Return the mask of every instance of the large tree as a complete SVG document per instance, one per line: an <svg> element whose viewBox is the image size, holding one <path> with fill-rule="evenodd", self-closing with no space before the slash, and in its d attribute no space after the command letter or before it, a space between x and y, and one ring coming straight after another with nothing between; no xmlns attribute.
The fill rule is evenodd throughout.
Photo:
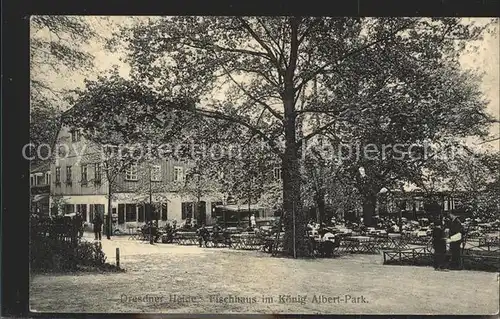
<svg viewBox="0 0 500 319"><path fill-rule="evenodd" d="M473 74L462 72L457 65L446 64L437 71L430 69L426 69L413 76L417 86L407 85L408 74L399 72L399 77L394 79L391 91L372 96L372 107L364 112L362 116L354 118L347 129L339 129L351 143L359 147L347 157L348 163L353 164L353 175L359 179L358 188L364 198L364 211L365 223L370 224L370 219L375 210L377 194L383 188L395 188L399 182L414 182L426 173L424 169L428 161L433 159L436 152L443 152L447 149L455 147L457 139L469 136L487 136L489 125L493 120L486 110L486 103L479 88L479 81ZM362 177L355 173L359 166L364 168L366 176Z"/></svg>
<svg viewBox="0 0 500 319"><path fill-rule="evenodd" d="M462 200L462 208L475 216L491 219L500 217L500 209L498 197L498 191L500 168L500 157L498 152L479 152L463 145L460 149L456 150L445 158L440 158L428 167L429 171L428 175L442 181L441 185L445 184L449 188L450 194Z"/></svg>
<svg viewBox="0 0 500 319"><path fill-rule="evenodd" d="M384 104L374 102L374 95L382 94L390 98L395 86L408 94L408 98L422 102L424 97L438 101L443 92L434 86L431 77L445 66L456 61L465 41L477 38L483 29L454 18L315 18L293 17L253 18L239 17L168 17L154 19L124 30L119 36L126 42L134 80L151 90L153 105L161 105L163 98L173 96L198 99L200 103L182 109L207 117L238 124L269 145L270 149L280 158L283 170L283 206L285 211L286 239L286 253L293 255L293 247L298 246L297 256L307 254L305 242L305 217L301 195L300 147L313 137L353 121L384 108ZM316 83L321 94L313 94L312 83Z"/></svg>

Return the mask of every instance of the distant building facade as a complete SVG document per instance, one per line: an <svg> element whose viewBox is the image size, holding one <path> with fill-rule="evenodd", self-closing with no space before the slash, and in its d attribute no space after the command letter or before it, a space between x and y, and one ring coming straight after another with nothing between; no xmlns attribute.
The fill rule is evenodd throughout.
<svg viewBox="0 0 500 319"><path fill-rule="evenodd" d="M43 161L45 162L38 163L31 166L30 173L30 201L31 212L39 215L43 217L48 217L50 213L49 199L50 195L51 173L50 165L51 165L50 161Z"/></svg>
<svg viewBox="0 0 500 319"><path fill-rule="evenodd" d="M175 220L180 224L188 218L194 219L199 218L198 223L212 223L210 211L215 204L221 204L220 195L216 194L201 197L199 202L192 196L180 193L189 163L168 159L145 162L130 163L122 172L113 176L111 210L115 227L121 230L129 228L134 228L150 219L159 221L160 226L169 221ZM108 215L108 206L109 184L102 157L102 147L84 139L81 130L76 130L63 127L60 131L58 137L58 153L50 164L50 198L51 214L67 214L80 212L87 223L91 223L95 214ZM151 200L152 206L152 216L147 216L148 211L147 207ZM196 202L199 206L196 210Z"/></svg>

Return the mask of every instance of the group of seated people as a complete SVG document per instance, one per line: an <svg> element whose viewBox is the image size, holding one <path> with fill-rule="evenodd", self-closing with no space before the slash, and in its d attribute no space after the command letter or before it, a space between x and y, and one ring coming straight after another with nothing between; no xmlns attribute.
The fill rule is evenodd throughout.
<svg viewBox="0 0 500 319"><path fill-rule="evenodd" d="M229 232L225 229L216 223L212 228L211 232L203 225L196 230L197 235L198 237L199 247L203 246L208 247L208 243L211 242L215 244L216 246L221 243L227 245L225 246L231 247L231 240Z"/></svg>
<svg viewBox="0 0 500 319"><path fill-rule="evenodd" d="M153 242L157 242L161 235L162 234L159 227L158 228L158 223L155 221L148 221L150 222L146 222L142 227L141 225L141 231L145 236L149 236L150 240L152 239Z"/></svg>

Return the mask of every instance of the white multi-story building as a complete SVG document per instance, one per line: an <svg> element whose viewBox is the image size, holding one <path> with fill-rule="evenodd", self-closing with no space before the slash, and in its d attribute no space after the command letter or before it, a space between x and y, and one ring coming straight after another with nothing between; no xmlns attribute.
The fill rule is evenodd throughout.
<svg viewBox="0 0 500 319"><path fill-rule="evenodd" d="M179 191L182 187L189 164L171 159L158 160L133 163L128 164L120 173L113 176L114 180L112 184L111 209L115 227L122 230L136 227L141 223L151 219L159 221L160 226L169 221L175 220L180 224L189 217L200 223L212 223L214 207L221 204L220 195L216 194L199 198ZM65 214L79 212L84 216L85 221L91 223L95 214L99 213L104 217L108 212L109 184L101 155L102 147L84 139L80 130L72 130L63 127L58 134L57 154L50 165L50 198L51 214ZM152 201L152 217L147 216L147 205ZM199 206L198 210L194 209L197 202Z"/></svg>

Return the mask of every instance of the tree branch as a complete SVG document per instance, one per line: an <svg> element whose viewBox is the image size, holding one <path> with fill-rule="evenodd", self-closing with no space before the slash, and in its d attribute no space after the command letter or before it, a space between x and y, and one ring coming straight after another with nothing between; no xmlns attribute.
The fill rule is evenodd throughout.
<svg viewBox="0 0 500 319"><path fill-rule="evenodd" d="M241 17L236 18L241 22L242 26L261 46L268 54L268 55L273 63L274 63L276 68L278 72L278 74L283 74L284 71L278 61L277 57L276 57L271 49L260 37L251 27L245 19Z"/></svg>
<svg viewBox="0 0 500 319"><path fill-rule="evenodd" d="M246 90L241 84L237 82L231 74L231 72L221 63L220 65L226 73L226 74L238 88L242 91L250 98L256 102L261 105L274 116L277 120L282 120L283 117L277 112L271 108L272 107Z"/></svg>
<svg viewBox="0 0 500 319"><path fill-rule="evenodd" d="M266 34L276 46L277 49L276 50L281 57L283 60L284 58L283 51L280 50L280 46L278 42L271 34L269 30L266 26L264 22L259 18L257 18L257 20L264 30Z"/></svg>
<svg viewBox="0 0 500 319"><path fill-rule="evenodd" d="M317 17L314 21L310 23L308 27L300 37L298 41L299 46L301 45L304 40L309 34L314 27L320 22L322 21L322 18Z"/></svg>
<svg viewBox="0 0 500 319"><path fill-rule="evenodd" d="M236 123L247 128L255 134L261 137L265 141L266 141L271 148L275 154L282 158L283 152L279 149L274 140L268 137L265 133L248 123L245 119L239 118L232 116L216 111L204 109L197 108L192 111L197 112L197 113L207 117Z"/></svg>
<svg viewBox="0 0 500 319"><path fill-rule="evenodd" d="M351 51L343 55L336 60L331 62L326 63L313 72L308 76L304 77L300 84L297 86L297 90L301 89L304 85L314 78L314 77L322 72L328 67L332 65L336 62L338 63L350 57L357 55L361 53L367 49L377 44L386 40L390 37L407 28L415 23L408 23L385 36L361 47L357 49Z"/></svg>
<svg viewBox="0 0 500 319"><path fill-rule="evenodd" d="M209 50L214 52L219 51L234 53L239 53L253 56L263 58L272 62L273 58L264 52L250 50L246 49L230 48L220 46L212 43L207 43L196 39L188 38L182 37L184 38L168 38L173 41L177 40L180 41L183 45L191 47L195 49L205 50ZM184 42L187 40L191 41L191 43Z"/></svg>

